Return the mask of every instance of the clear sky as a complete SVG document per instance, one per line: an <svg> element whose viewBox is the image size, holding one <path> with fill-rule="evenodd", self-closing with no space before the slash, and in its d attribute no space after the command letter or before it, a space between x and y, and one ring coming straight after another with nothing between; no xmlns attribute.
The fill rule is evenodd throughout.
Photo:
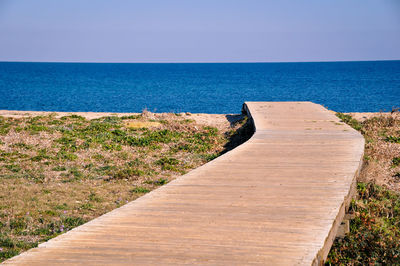
<svg viewBox="0 0 400 266"><path fill-rule="evenodd" d="M400 59L400 0L189 0L13 0L0 0L0 61L129 62L261 62L306 61L370 60L387 60Z"/></svg>

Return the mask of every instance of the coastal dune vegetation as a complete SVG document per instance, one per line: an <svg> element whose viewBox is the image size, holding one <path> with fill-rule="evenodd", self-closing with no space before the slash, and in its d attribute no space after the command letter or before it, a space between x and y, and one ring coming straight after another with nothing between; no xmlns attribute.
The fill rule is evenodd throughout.
<svg viewBox="0 0 400 266"><path fill-rule="evenodd" d="M145 111L140 114L120 114L90 117L74 114L40 113L12 116L0 116L0 261L7 259L131 201L189 171L213 159L247 140L252 135L252 128L247 118L241 115L206 115L183 113L178 114L170 113L156 114ZM349 211L354 217L350 223L350 232L345 237L336 239L328 256L326 265L363 265L367 264L400 265L400 113L394 112L382 114L336 114L341 120L362 133L366 140L364 162L357 186L358 196L352 201Z"/></svg>
<svg viewBox="0 0 400 266"><path fill-rule="evenodd" d="M357 187L358 195L352 202L349 211L356 217L350 221L350 233L343 238L336 239L331 249L326 265L400 265L400 114L396 112L381 114L364 114L356 113L352 116L348 114L338 113L337 116L355 129L361 132L366 142L365 146L364 165L360 174Z"/></svg>
<svg viewBox="0 0 400 266"><path fill-rule="evenodd" d="M57 113L42 115L22 115L15 117L0 116L0 261L7 259L103 214L121 206L189 171L213 159L245 141L252 132L247 122L247 118L241 115L206 115L183 113L178 114L170 113L156 114L145 111L140 114L107 116L91 119L75 114L61 116Z"/></svg>

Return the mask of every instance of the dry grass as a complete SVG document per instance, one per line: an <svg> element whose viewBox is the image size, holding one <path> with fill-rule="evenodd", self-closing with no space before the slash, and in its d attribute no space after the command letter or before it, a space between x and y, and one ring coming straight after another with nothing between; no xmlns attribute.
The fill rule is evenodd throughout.
<svg viewBox="0 0 400 266"><path fill-rule="evenodd" d="M249 129L243 126L246 120L241 116L174 114L157 114L146 112L142 114L102 117L90 120L78 115L47 114L43 116L19 115L15 117L0 117L0 261L13 256L44 241L114 209L203 164L248 139L235 133Z"/></svg>
<svg viewBox="0 0 400 266"><path fill-rule="evenodd" d="M385 114L381 115L372 116L364 120L360 119L362 127L361 131L366 140L364 162L364 167L358 181L367 182L373 182L392 190L400 192L400 164L396 164L396 158L400 158L400 117L399 113L394 113L390 115Z"/></svg>
<svg viewBox="0 0 400 266"><path fill-rule="evenodd" d="M124 123L124 126L128 128L140 129L141 128L161 128L162 123L151 121L147 122L135 121L128 121Z"/></svg>

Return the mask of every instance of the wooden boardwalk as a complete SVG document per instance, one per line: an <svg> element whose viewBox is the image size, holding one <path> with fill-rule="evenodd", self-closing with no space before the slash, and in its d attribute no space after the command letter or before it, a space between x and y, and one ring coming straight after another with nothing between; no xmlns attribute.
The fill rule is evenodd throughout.
<svg viewBox="0 0 400 266"><path fill-rule="evenodd" d="M276 265L318 265L326 258L353 192L355 184L355 178L359 171L364 149L364 139L359 133L339 121L334 114L321 106L310 102L247 102L244 107L254 120L256 132L250 140L226 154L150 193L128 204L5 262L25 265L49 265L62 264L103 265L126 264L130 265L205 264L234 265L253 264Z"/></svg>

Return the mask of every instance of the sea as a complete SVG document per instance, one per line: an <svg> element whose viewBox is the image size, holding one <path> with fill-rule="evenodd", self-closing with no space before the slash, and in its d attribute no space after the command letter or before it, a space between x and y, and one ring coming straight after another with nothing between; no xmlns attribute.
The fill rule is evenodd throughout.
<svg viewBox="0 0 400 266"><path fill-rule="evenodd" d="M400 106L400 61L389 61L319 62L295 63L44 63L22 62L0 62L0 110L61 111L72 112L77 111L108 112L139 112L146 110L153 112L230 113L239 113L244 101L310 101L321 104L331 110L342 112L371 112L390 111Z"/></svg>

